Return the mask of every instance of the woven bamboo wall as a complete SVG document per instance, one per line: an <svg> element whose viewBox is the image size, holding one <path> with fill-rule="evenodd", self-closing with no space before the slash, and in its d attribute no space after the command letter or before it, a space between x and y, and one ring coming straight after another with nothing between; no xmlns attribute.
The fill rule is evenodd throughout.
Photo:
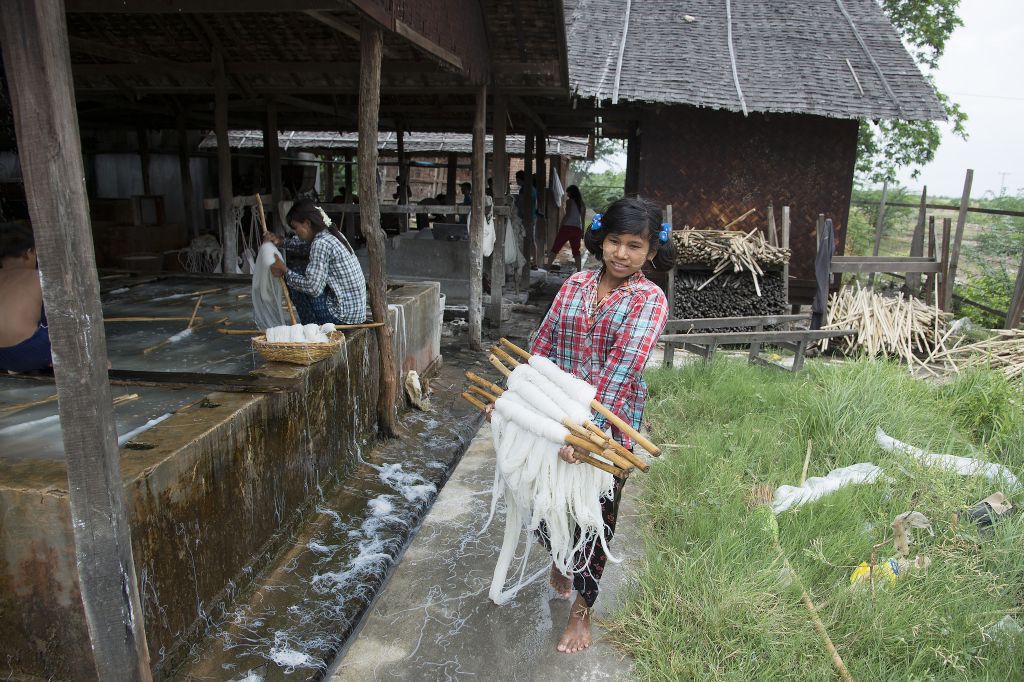
<svg viewBox="0 0 1024 682"><path fill-rule="evenodd" d="M765 224L768 203L773 201L778 222L783 204L791 206L791 275L798 280L813 280L813 265L816 248L814 229L819 212L835 221L837 254L843 254L854 170L858 121L804 115L751 113L747 118L737 113L678 106L647 109L640 124L638 193L661 204L673 204L673 225L709 229L720 228L752 207L759 212L739 225L747 229ZM793 302L803 302L798 295L790 297Z"/></svg>

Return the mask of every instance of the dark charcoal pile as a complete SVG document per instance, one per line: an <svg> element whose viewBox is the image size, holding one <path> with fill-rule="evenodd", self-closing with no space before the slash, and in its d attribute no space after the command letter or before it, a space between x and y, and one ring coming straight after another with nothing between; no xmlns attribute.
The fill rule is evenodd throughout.
<svg viewBox="0 0 1024 682"><path fill-rule="evenodd" d="M680 271L675 276L673 319L777 315L786 313L787 304L784 296L782 272L767 272L759 278L762 296L758 298L750 273L723 273L701 290L696 290L712 275L709 271ZM726 329L722 331L749 331L749 329Z"/></svg>

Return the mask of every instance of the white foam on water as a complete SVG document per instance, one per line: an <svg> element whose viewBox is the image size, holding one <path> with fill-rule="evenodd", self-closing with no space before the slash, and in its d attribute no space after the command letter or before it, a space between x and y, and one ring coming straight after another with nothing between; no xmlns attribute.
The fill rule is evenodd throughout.
<svg viewBox="0 0 1024 682"><path fill-rule="evenodd" d="M232 682L264 682L264 677L263 677L254 671L249 670L244 677L238 678L230 681Z"/></svg>
<svg viewBox="0 0 1024 682"><path fill-rule="evenodd" d="M323 665L321 661L307 654L292 648L289 644L287 635L282 630L275 633L274 644L268 655L269 660L286 669L284 674L289 674L297 668L318 668Z"/></svg>
<svg viewBox="0 0 1024 682"><path fill-rule="evenodd" d="M322 554L333 554L338 549L339 545L324 545L314 540L307 543L307 548L315 552Z"/></svg>
<svg viewBox="0 0 1024 682"><path fill-rule="evenodd" d="M176 343L191 336L193 332L193 328L188 328L184 330L173 335L168 339L169 343Z"/></svg>
<svg viewBox="0 0 1024 682"><path fill-rule="evenodd" d="M403 472L401 464L387 464L377 468L379 472L379 477L382 482L398 491L405 499L411 502L422 501L427 501L437 490L435 485L428 482L419 474Z"/></svg>
<svg viewBox="0 0 1024 682"><path fill-rule="evenodd" d="M374 516L386 516L393 513L394 509L394 505L391 501L391 495L381 495L372 499L367 503Z"/></svg>

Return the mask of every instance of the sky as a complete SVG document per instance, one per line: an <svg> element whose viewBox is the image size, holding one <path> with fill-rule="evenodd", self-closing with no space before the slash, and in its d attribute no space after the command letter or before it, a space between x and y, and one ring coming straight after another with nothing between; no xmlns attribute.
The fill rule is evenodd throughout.
<svg viewBox="0 0 1024 682"><path fill-rule="evenodd" d="M969 117L966 126L968 137L966 141L951 134L947 125L939 123L944 137L933 162L921 168L918 179L911 178L911 169L904 170L897 176L900 183L917 192L926 184L931 196L959 197L962 193L966 168L974 168L971 196L978 198L999 194L1003 187L1008 194L1024 193L1024 0L962 0L959 13L964 22L949 39L935 75L937 87L960 104ZM624 168L625 156L624 152L594 166L598 172L609 167Z"/></svg>
<svg viewBox="0 0 1024 682"><path fill-rule="evenodd" d="M1020 0L962 0L959 13L965 24L956 30L949 40L934 77L938 88L960 104L968 116L966 141L952 135L945 124L940 123L944 138L934 161L923 168L918 179L911 179L909 169L899 174L900 183L919 191L922 185L928 185L929 195L959 197L962 192L966 168L975 169L971 195L980 199L988 193L998 195L1002 187L1010 194L1024 193L1024 44L1024 3Z"/></svg>

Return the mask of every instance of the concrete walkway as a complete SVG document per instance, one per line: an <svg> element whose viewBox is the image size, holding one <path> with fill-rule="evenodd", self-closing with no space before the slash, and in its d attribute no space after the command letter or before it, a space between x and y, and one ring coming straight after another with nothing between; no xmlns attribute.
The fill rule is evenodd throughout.
<svg viewBox="0 0 1024 682"><path fill-rule="evenodd" d="M485 423L431 509L418 533L370 613L359 635L333 671L332 682L376 680L433 680L456 679L489 680L608 680L631 679L633 667L630 659L601 640L601 627L595 625L595 644L583 654L561 654L554 649L568 616L570 602L555 599L545 579L528 586L510 603L498 608L487 595L504 528L504 515L500 508L485 535L478 536L489 511L494 462L490 426ZM608 564L597 604L598 619L614 606L618 590L624 582L624 567L643 550L635 526L634 484L626 485L612 552L626 557L624 564ZM542 567L546 555L538 545L531 556L531 566Z"/></svg>

